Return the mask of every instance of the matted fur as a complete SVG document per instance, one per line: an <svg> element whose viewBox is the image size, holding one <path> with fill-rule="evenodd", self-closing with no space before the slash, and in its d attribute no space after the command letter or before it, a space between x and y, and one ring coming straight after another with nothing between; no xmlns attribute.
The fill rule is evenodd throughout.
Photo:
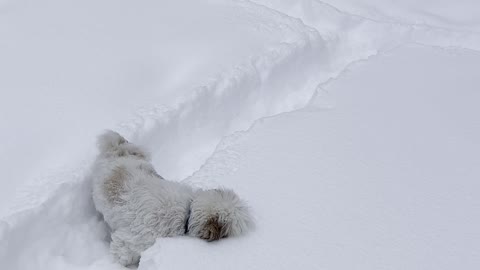
<svg viewBox="0 0 480 270"><path fill-rule="evenodd" d="M106 222L112 230L110 249L115 258L123 265L138 264L141 252L153 245L157 237L169 237L187 234L210 241L217 240L224 237L240 235L248 230L252 225L252 221L247 205L231 190L225 189L203 190L195 190L191 187L181 183L165 180L158 174L150 163L150 154L143 149L129 142L117 133L112 131L108 131L99 137L98 142L99 154L92 169L93 189L93 199L97 210L102 213Z"/></svg>

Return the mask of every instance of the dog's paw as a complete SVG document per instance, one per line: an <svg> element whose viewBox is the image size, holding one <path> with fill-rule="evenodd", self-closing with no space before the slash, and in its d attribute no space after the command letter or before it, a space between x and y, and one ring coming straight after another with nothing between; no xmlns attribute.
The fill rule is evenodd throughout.
<svg viewBox="0 0 480 270"><path fill-rule="evenodd" d="M130 253L132 254L120 254L114 255L117 262L124 266L138 265L140 260L140 256L138 255L134 254Z"/></svg>
<svg viewBox="0 0 480 270"><path fill-rule="evenodd" d="M140 260L140 255L136 253L125 247L120 249L111 247L111 252L115 260L120 264L124 266L137 265L139 265L138 264Z"/></svg>
<svg viewBox="0 0 480 270"><path fill-rule="evenodd" d="M112 241L110 244L110 251L113 256L117 262L124 266L135 265L139 263L140 258L140 254L132 250L129 245L124 239L128 238L128 234L125 234L120 231L117 231L112 234Z"/></svg>

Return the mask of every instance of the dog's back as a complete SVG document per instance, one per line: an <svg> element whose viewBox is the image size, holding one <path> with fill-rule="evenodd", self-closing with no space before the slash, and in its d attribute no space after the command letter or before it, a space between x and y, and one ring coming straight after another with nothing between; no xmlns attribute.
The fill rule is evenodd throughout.
<svg viewBox="0 0 480 270"><path fill-rule="evenodd" d="M112 229L129 226L144 215L155 219L159 216L164 217L157 222L172 222L171 216L176 216L178 220L172 223L179 222L178 231L183 233L185 220L188 214L188 203L193 192L190 187L168 181L158 174L150 163L148 153L138 146L129 142L116 132L108 131L99 137L98 141L99 155L95 163L92 174L93 186L93 197L97 210L103 214L106 221ZM177 234L174 229L162 235ZM144 221L148 217L142 217Z"/></svg>
<svg viewBox="0 0 480 270"><path fill-rule="evenodd" d="M139 166L145 162L148 167L147 159L149 158L146 152L139 147L130 143L123 137L119 134L113 131L107 131L98 137L97 143L99 154L92 169L93 199L97 210L103 214L105 220L113 230L128 224L132 220L127 220L125 215L118 214L121 211L126 211L122 208L128 207L127 203L128 197L128 189L133 186L135 180L145 178L140 175L141 170L136 170L134 166Z"/></svg>

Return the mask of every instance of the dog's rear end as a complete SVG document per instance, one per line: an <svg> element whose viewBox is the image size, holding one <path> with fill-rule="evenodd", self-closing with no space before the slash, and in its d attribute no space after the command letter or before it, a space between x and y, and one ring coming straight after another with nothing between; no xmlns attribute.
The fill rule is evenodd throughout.
<svg viewBox="0 0 480 270"><path fill-rule="evenodd" d="M227 237L240 235L244 233L254 225L248 207L232 190L226 189L213 189L211 190L202 190L197 192L190 206L191 213L189 218L188 231L190 235L204 239L208 241L212 241Z"/></svg>

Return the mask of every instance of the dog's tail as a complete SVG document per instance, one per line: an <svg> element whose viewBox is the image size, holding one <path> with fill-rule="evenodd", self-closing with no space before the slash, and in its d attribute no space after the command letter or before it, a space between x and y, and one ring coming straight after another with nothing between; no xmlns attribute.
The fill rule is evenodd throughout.
<svg viewBox="0 0 480 270"><path fill-rule="evenodd" d="M249 208L244 201L239 198L231 189L223 189L203 190L198 191L195 199L191 202L190 209L190 216L188 222L188 233L194 236L210 241L217 240L224 237L237 236L242 234L254 228L254 221Z"/></svg>
<svg viewBox="0 0 480 270"><path fill-rule="evenodd" d="M128 143L128 141L118 133L111 130L108 130L98 137L97 141L97 145L100 152L103 153L114 150L118 149L119 146L123 144Z"/></svg>

